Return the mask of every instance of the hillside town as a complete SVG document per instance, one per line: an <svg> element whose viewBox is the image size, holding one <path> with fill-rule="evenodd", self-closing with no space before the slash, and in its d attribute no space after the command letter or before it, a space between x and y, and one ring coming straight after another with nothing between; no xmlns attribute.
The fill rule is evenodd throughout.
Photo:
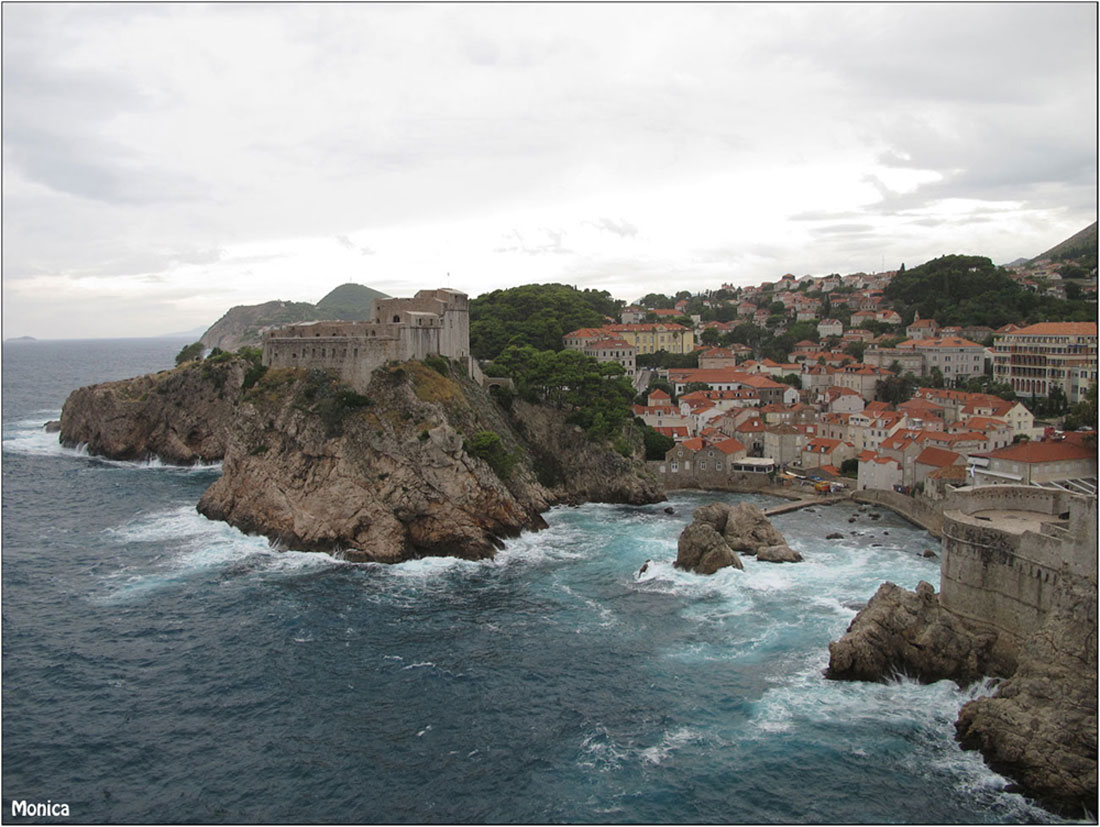
<svg viewBox="0 0 1100 827"><path fill-rule="evenodd" d="M999 326L941 326L917 313L907 325L883 292L898 271L820 277L785 275L771 283L677 296L672 307L660 307L662 296L628 306L603 326L574 329L563 336L564 347L621 366L640 394L633 414L672 442L664 458L649 465L668 487L707 487L746 473L763 473L835 487L889 490L942 499L952 488L1003 483L1051 487L1095 495L1097 471L1095 432L1056 429L1054 419L1037 418L1032 400L1062 399L1066 407L1085 400L1097 382L1097 323L1051 321ZM789 332L800 336L779 359L764 356L734 333L747 322L776 336ZM1055 269L1034 267L1006 270L1024 288L1065 297ZM1086 299L1095 295L1095 282L1084 287Z"/></svg>

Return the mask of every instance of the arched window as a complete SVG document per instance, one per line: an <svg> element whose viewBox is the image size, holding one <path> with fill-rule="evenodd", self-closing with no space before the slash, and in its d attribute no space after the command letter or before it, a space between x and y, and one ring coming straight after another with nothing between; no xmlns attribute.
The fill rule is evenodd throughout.
<svg viewBox="0 0 1100 827"><path fill-rule="evenodd" d="M393 323L400 323L400 316L398 315L394 315L392 319Z"/></svg>

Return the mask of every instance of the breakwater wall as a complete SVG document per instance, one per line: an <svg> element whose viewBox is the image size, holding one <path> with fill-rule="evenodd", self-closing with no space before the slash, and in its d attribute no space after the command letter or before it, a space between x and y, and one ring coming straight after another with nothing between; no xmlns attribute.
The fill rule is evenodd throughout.
<svg viewBox="0 0 1100 827"><path fill-rule="evenodd" d="M861 503L878 505L889 508L908 520L920 526L937 538L941 537L942 527L942 513L937 509L928 505L919 499L892 491L873 489L863 489L852 493L850 498Z"/></svg>

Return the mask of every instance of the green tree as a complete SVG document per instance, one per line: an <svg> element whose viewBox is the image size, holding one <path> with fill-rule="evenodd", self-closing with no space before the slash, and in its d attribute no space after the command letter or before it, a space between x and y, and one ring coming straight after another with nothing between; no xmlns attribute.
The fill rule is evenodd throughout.
<svg viewBox="0 0 1100 827"><path fill-rule="evenodd" d="M717 344L720 335L718 330L715 328L705 328L700 335L700 342L703 344L713 346Z"/></svg>
<svg viewBox="0 0 1100 827"><path fill-rule="evenodd" d="M668 451L672 449L675 445L675 441L671 438L660 433L647 425L643 431L643 437L646 459L651 461L664 459Z"/></svg>
<svg viewBox="0 0 1100 827"><path fill-rule="evenodd" d="M200 358L204 350L204 346L200 340L182 348L177 355L174 362L177 366L187 361L191 361Z"/></svg>

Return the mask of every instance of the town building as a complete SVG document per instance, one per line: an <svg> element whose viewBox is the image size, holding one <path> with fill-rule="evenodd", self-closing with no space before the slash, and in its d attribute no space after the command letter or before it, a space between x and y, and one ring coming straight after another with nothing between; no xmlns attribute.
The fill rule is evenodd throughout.
<svg viewBox="0 0 1100 827"><path fill-rule="evenodd" d="M1095 449L1071 441L1035 440L1018 443L990 452L972 454L968 457L969 469L975 486L992 485L1046 485L1087 492L1091 489L1091 496L1096 497L1097 454Z"/></svg>
<svg viewBox="0 0 1100 827"><path fill-rule="evenodd" d="M1043 322L998 335L994 341L994 377L996 381L1010 384L1018 396L1045 397L1057 386L1071 403L1083 400L1089 389L1097 380L1097 324L1093 322Z"/></svg>

